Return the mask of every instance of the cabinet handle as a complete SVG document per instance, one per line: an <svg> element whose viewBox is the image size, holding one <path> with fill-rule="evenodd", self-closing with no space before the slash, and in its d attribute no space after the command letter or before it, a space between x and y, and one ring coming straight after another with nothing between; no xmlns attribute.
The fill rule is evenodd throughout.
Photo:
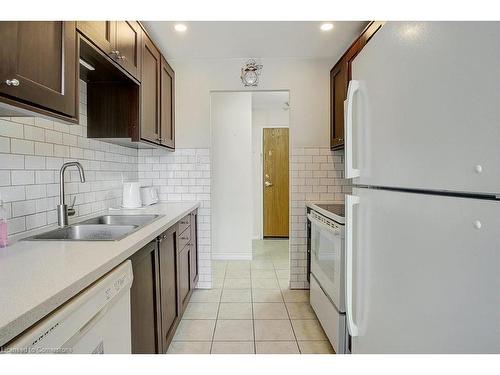
<svg viewBox="0 0 500 375"><path fill-rule="evenodd" d="M184 237L180 237L181 240L188 240L188 237L182 236Z"/></svg>
<svg viewBox="0 0 500 375"><path fill-rule="evenodd" d="M19 80L15 79L9 80L11 79L8 79L4 82L9 86L14 86L16 87L20 85L20 84Z"/></svg>

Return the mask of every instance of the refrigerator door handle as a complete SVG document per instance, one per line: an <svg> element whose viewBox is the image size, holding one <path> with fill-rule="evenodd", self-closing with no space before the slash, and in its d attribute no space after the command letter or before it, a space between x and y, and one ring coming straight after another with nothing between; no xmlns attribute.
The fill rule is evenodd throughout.
<svg viewBox="0 0 500 375"><path fill-rule="evenodd" d="M353 314L353 212L354 206L359 204L359 196L346 195L346 229L345 233L346 269L345 273L346 275L346 313L348 329L351 336L356 337L359 333L358 326L355 324Z"/></svg>
<svg viewBox="0 0 500 375"><path fill-rule="evenodd" d="M353 100L355 93L361 88L358 80L352 80L349 82L346 102L345 119L345 130L344 128L345 136L345 178L354 178L360 176L360 170L355 168L353 164L353 152L354 154L353 145Z"/></svg>

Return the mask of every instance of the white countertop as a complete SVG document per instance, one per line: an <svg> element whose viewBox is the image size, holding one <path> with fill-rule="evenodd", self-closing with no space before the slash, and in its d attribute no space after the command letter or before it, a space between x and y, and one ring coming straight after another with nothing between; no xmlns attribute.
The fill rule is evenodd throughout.
<svg viewBox="0 0 500 375"><path fill-rule="evenodd" d="M19 241L6 248L0 249L0 347L35 323L121 263L187 214L200 206L198 202L167 202L136 210L111 210L104 213L115 214L159 214L164 216L119 241ZM104 214L100 213L88 217L94 217ZM47 231L55 227L48 227L43 231Z"/></svg>

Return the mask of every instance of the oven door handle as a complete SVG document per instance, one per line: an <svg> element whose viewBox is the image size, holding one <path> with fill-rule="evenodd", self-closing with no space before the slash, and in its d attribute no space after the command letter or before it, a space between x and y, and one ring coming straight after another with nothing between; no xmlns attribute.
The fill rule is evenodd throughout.
<svg viewBox="0 0 500 375"><path fill-rule="evenodd" d="M323 223L314 217L310 214L308 214L307 217L311 222L323 229L333 233L336 235L338 235L340 234L340 230L337 229L337 230Z"/></svg>

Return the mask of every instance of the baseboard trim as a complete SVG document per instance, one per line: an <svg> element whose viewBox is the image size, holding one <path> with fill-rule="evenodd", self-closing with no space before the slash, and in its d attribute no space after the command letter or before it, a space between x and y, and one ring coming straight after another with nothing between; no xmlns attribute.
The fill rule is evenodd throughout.
<svg viewBox="0 0 500 375"><path fill-rule="evenodd" d="M211 256L212 260L252 260L252 254L240 253L214 253L212 252Z"/></svg>

